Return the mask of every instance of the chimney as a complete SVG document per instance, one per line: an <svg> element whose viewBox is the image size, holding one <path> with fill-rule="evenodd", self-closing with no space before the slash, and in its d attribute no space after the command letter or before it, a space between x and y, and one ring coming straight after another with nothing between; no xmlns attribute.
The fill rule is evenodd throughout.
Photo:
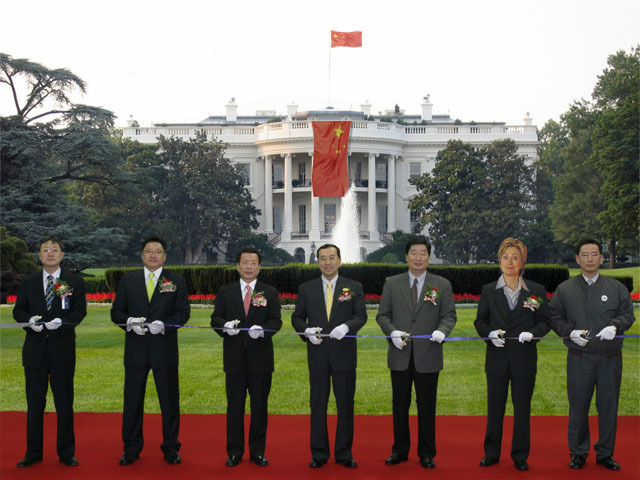
<svg viewBox="0 0 640 480"><path fill-rule="evenodd" d="M237 106L235 103L235 97L232 97L228 104L226 104L226 121L229 122L236 122L237 120Z"/></svg>
<svg viewBox="0 0 640 480"><path fill-rule="evenodd" d="M366 102L366 103L360 105L361 109L365 116L369 116L371 111L371 105L367 99Z"/></svg>
<svg viewBox="0 0 640 480"><path fill-rule="evenodd" d="M293 102L292 103L287 105L287 116L290 121L294 115L297 113L298 109L298 105Z"/></svg>
<svg viewBox="0 0 640 480"><path fill-rule="evenodd" d="M523 120L525 126L532 125L533 120L529 112L527 112L525 117Z"/></svg>
<svg viewBox="0 0 640 480"><path fill-rule="evenodd" d="M432 121L432 109L433 105L430 101L430 96L428 93L427 95L423 97L423 101L421 105L422 109L422 120L428 122Z"/></svg>

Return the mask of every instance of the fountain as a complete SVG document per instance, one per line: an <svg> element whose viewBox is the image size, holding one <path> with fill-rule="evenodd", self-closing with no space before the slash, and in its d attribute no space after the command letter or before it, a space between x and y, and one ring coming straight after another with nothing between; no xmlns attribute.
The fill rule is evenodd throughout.
<svg viewBox="0 0 640 480"><path fill-rule="evenodd" d="M361 261L360 247L359 226L357 207L358 206L357 197L355 190L355 185L352 183L346 195L342 198L341 203L340 217L335 227L332 239L333 243L339 247L341 252L341 259L343 263L356 263Z"/></svg>

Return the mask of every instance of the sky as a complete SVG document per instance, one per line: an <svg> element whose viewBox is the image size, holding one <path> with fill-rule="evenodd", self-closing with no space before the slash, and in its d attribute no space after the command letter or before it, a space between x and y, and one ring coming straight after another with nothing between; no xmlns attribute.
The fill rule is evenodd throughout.
<svg viewBox="0 0 640 480"><path fill-rule="evenodd" d="M640 2L631 0L523 0L319 1L114 0L106 2L59 0L3 1L0 23L0 52L55 68L67 68L87 82L87 93L73 97L76 102L103 107L117 114L116 124L123 127L131 116L144 126L154 123L196 123L211 115L225 115L225 106L233 96L240 115L254 115L256 110L272 110L285 115L287 104L296 103L299 111L333 108L360 110L360 104L369 103L374 114L397 106L409 114L420 114L423 96L430 94L434 114L448 114L465 122L500 121L519 126L528 111L538 127L566 112L573 101L589 97L611 54L640 44ZM330 48L330 30L363 32L362 48ZM15 113L9 87L0 83L0 116Z"/></svg>

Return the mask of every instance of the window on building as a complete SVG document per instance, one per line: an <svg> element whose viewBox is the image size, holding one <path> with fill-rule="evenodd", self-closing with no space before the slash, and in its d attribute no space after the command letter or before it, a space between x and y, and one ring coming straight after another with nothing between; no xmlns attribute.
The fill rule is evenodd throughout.
<svg viewBox="0 0 640 480"><path fill-rule="evenodd" d="M385 162L376 162L376 188L387 188L387 183L388 177L387 179L388 164Z"/></svg>
<svg viewBox="0 0 640 480"><path fill-rule="evenodd" d="M273 227L274 233L281 234L282 230L282 207L278 206L273 206Z"/></svg>
<svg viewBox="0 0 640 480"><path fill-rule="evenodd" d="M336 221L336 204L332 203L324 204L324 229L325 233L332 233L335 227Z"/></svg>
<svg viewBox="0 0 640 480"><path fill-rule="evenodd" d="M420 216L418 212L414 210L410 211L410 225L411 233L416 234L420 234L422 230L419 223L419 218Z"/></svg>
<svg viewBox="0 0 640 480"><path fill-rule="evenodd" d="M244 185L247 186L251 185L251 170L250 166L252 166L248 163L238 163L237 166L239 170L239 172L242 178Z"/></svg>
<svg viewBox="0 0 640 480"><path fill-rule="evenodd" d="M362 186L362 162L359 161L355 163L354 181L356 185L357 186Z"/></svg>
<svg viewBox="0 0 640 480"><path fill-rule="evenodd" d="M283 163L272 163L272 180L274 188L283 188L284 186Z"/></svg>
<svg viewBox="0 0 640 480"><path fill-rule="evenodd" d="M304 234L307 232L306 225L306 205L302 204L303 205L299 205L298 212L299 210L299 233Z"/></svg>
<svg viewBox="0 0 640 480"><path fill-rule="evenodd" d="M387 210L387 205L378 205L377 210L378 208L378 232L381 233L386 233L387 231L387 214L388 208Z"/></svg>
<svg viewBox="0 0 640 480"><path fill-rule="evenodd" d="M416 178L422 175L421 167L421 163L419 162L410 162L409 165L409 178L411 179Z"/></svg>
<svg viewBox="0 0 640 480"><path fill-rule="evenodd" d="M358 226L361 226L362 224L362 209L360 204L357 204L356 209L357 218Z"/></svg>
<svg viewBox="0 0 640 480"><path fill-rule="evenodd" d="M302 162L298 164L298 176L299 186L307 186L306 183L306 162Z"/></svg>
<svg viewBox="0 0 640 480"><path fill-rule="evenodd" d="M296 248L294 252L294 256L295 262L300 263L305 263L305 252L303 248L299 247L297 248Z"/></svg>

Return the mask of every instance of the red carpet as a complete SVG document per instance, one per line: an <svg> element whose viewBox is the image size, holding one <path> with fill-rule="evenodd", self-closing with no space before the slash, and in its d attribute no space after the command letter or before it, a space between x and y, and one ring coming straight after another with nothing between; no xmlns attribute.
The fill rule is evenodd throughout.
<svg viewBox="0 0 640 480"><path fill-rule="evenodd" d="M26 421L24 412L0 412L0 476L1 480L18 479L110 479L118 478L151 479L259 478L268 479L383 479L419 476L441 479L499 480L505 478L553 479L572 478L583 480L598 479L640 479L640 417L619 417L615 459L622 465L622 471L611 472L595 464L595 456L591 451L585 468L580 471L569 470L566 437L567 417L532 417L532 451L529 461L529 472L517 472L509 457L512 417L505 418L505 440L500 464L484 469L477 465L483 454L482 446L486 417L442 416L437 419L437 469L428 471L421 468L415 454L415 442L408 462L397 466L384 466L383 461L391 453L392 433L392 420L390 416L357 416L353 456L360 466L354 470L330 463L318 470L309 469L310 454L308 444L309 426L308 416L273 415L269 417L269 429L266 455L272 465L260 468L248 461L248 451L241 465L234 468L225 467L225 419L223 415L181 415L182 466L170 466L164 463L159 446L161 442L160 415L145 415L145 448L139 461L132 466L122 467L117 464L123 450L120 438L121 414L76 413L77 456L81 466L72 468L59 464L55 449L56 416L53 412L45 416L44 462L25 469L18 469L15 464L24 456ZM597 436L597 417L591 419L592 442ZM330 432L335 432L335 417L330 417ZM412 416L412 434L416 433L415 420Z"/></svg>

